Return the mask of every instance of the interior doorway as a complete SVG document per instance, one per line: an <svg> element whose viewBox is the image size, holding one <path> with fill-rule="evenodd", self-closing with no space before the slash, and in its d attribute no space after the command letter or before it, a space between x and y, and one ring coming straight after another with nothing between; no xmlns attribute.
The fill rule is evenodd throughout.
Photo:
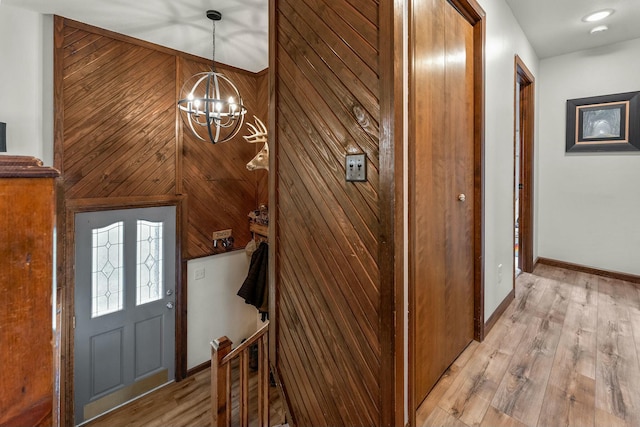
<svg viewBox="0 0 640 427"><path fill-rule="evenodd" d="M514 242L514 287L515 285L515 277L521 272L532 272L533 268L533 193L534 187L533 183L534 149L535 79L520 57L516 55L515 60L514 139Z"/></svg>

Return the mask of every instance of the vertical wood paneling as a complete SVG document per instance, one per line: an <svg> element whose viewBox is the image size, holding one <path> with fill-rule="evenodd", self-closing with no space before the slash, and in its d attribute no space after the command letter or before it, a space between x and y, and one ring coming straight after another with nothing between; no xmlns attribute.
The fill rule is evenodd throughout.
<svg viewBox="0 0 640 427"><path fill-rule="evenodd" d="M391 397L383 395L382 379L393 369L392 358L383 358L382 348L392 348L393 344L383 345L381 325L391 329L386 320L391 318L393 304L383 306L382 287L392 288L392 283L381 281L380 261L381 235L392 227L381 221L379 164L380 128L380 84L378 3L374 1L354 2L346 0L327 2L320 0L272 0L271 5L271 49L272 55L271 106L272 168L272 238L275 242L272 265L274 308L275 363L295 422L299 425L329 426L342 425L383 425L382 402ZM354 152L367 153L368 182L357 183L345 182L345 155ZM387 382L385 391L392 392L393 384Z"/></svg>
<svg viewBox="0 0 640 427"><path fill-rule="evenodd" d="M405 168L404 161L405 155L404 138L405 134L404 119L406 113L404 84L406 59L404 46L406 1L383 1L379 3L380 77L380 110L379 177L379 201L380 235L379 239L380 307L387 307L380 312L381 365L380 388L380 426L399 426L407 424L405 406L408 396L405 392L405 360L405 256L405 197L404 180Z"/></svg>
<svg viewBox="0 0 640 427"><path fill-rule="evenodd" d="M268 68L261 72L260 72L256 78L256 112L258 112L256 116L260 118L265 125L269 128L268 115L269 79ZM265 170L257 170L253 171L256 181L256 208L262 204L268 205L269 201L268 176L268 172ZM255 151L256 153L262 149L261 144L256 144ZM248 117L247 120L253 120L253 117ZM244 135L248 135L247 131Z"/></svg>

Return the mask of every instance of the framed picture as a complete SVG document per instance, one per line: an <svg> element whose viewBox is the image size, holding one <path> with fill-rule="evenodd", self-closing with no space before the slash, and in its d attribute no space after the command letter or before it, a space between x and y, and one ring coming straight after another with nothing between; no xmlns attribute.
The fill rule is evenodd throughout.
<svg viewBox="0 0 640 427"><path fill-rule="evenodd" d="M566 152L603 152L626 151L640 151L640 118L639 114L640 92L628 92L617 94L567 100Z"/></svg>

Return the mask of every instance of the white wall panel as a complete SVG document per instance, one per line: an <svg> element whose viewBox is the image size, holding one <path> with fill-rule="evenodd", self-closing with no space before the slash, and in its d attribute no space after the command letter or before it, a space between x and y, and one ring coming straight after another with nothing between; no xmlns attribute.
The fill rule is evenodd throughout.
<svg viewBox="0 0 640 427"><path fill-rule="evenodd" d="M255 307L246 304L242 298L236 295L247 275L249 266L249 259L244 250L240 250L188 261L188 306L187 327L188 331L187 346L187 368L191 369L210 359L210 341L225 335L232 340L234 347L257 330L257 311ZM203 278L196 279L196 273L205 274Z"/></svg>
<svg viewBox="0 0 640 427"><path fill-rule="evenodd" d="M47 165L53 165L53 62L53 46L52 17L34 12L6 5L0 5L0 122L7 122L7 154L33 156L41 159Z"/></svg>
<svg viewBox="0 0 640 427"><path fill-rule="evenodd" d="M601 269L640 275L640 153L565 153L566 100L640 90L640 38L608 46L545 59L540 62L540 131L539 248L539 256ZM637 116L630 120L640 120Z"/></svg>
<svg viewBox="0 0 640 427"><path fill-rule="evenodd" d="M486 13L485 94L485 289L485 320L487 320L512 289L513 283L514 249L513 245L514 225L513 195L514 181L514 98L515 94L514 63L516 54L523 60L536 79L538 78L538 59L507 4L502 0L479 0ZM537 253L535 237L534 239L534 259ZM502 265L501 274L497 266ZM534 213L534 234L535 230L535 211ZM534 195L534 207L536 203Z"/></svg>

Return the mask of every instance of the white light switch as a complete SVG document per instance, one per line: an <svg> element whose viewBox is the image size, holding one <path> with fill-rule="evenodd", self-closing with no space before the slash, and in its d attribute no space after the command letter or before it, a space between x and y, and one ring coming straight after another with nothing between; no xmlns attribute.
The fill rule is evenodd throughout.
<svg viewBox="0 0 640 427"><path fill-rule="evenodd" d="M359 182L366 181L366 154L351 154L346 156L346 181L351 182Z"/></svg>

